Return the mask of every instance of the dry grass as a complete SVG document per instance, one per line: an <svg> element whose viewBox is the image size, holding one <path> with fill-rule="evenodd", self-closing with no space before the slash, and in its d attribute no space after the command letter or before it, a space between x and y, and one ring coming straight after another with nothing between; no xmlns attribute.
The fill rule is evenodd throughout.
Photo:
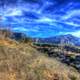
<svg viewBox="0 0 80 80"><path fill-rule="evenodd" d="M68 67L65 65L61 63L55 59L47 58L49 57L45 56L37 51L28 44L24 44L24 43L19 44L12 40L13 41L6 39L8 40L4 39L6 40L1 39L0 42L0 80L80 80L80 75L75 69Z"/></svg>

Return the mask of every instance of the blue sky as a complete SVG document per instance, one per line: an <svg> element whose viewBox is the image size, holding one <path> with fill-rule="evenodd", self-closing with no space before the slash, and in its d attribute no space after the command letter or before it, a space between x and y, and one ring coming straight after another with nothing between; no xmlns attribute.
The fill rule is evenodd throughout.
<svg viewBox="0 0 80 80"><path fill-rule="evenodd" d="M5 27L5 26L10 28L14 31L26 33L28 35L34 37L50 37L58 35L69 34L71 34L75 36L80 37L80 0L7 0L7 2L4 0L3 1L1 0L0 3L0 25Z"/></svg>

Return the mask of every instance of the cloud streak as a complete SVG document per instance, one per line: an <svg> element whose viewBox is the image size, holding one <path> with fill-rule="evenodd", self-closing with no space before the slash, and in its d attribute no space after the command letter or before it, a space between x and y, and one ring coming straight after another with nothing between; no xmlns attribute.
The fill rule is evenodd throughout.
<svg viewBox="0 0 80 80"><path fill-rule="evenodd" d="M80 28L80 2L76 2L72 1L62 2L62 0L47 0L49 1L44 0L44 1L42 0L42 2L35 2L37 3L31 2L26 2L25 4L23 0L18 0L16 5L7 5L4 9L2 6L0 13L1 17L2 17L0 21L0 24L5 25L3 24L7 25L11 25L13 29L13 30L17 29L17 31L21 31L24 32L24 30L27 34L27 31L30 35L30 37L33 32L35 34L31 36L39 37L44 36L44 37L48 37L58 35L70 33L72 34L72 33L76 36L77 33L78 37L80 36L79 34ZM34 28L37 27L38 29ZM21 29L23 30L20 30ZM31 30L32 29L34 30ZM49 34L50 33L52 34Z"/></svg>

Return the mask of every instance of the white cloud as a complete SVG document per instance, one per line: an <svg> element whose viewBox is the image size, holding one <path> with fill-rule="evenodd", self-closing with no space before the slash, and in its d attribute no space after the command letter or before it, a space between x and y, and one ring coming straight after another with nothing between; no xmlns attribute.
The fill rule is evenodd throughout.
<svg viewBox="0 0 80 80"><path fill-rule="evenodd" d="M47 17L41 17L41 18L36 21L39 22L44 22L42 23L48 22L52 22L52 19Z"/></svg>
<svg viewBox="0 0 80 80"><path fill-rule="evenodd" d="M72 35L80 38L80 29L79 31L72 32L68 32L65 34L71 34Z"/></svg>
<svg viewBox="0 0 80 80"><path fill-rule="evenodd" d="M4 12L3 16L17 16L15 15L19 16L22 15L22 10L18 8L10 8L5 11Z"/></svg>
<svg viewBox="0 0 80 80"><path fill-rule="evenodd" d="M75 31L77 32L74 32L71 34L77 37L80 37L80 31Z"/></svg>

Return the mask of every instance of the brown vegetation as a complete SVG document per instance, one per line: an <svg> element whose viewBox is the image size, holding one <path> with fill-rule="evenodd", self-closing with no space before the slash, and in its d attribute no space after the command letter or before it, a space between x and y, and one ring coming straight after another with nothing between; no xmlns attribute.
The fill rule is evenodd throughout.
<svg viewBox="0 0 80 80"><path fill-rule="evenodd" d="M8 38L11 37L12 33L9 29L0 29L0 39L4 38Z"/></svg>
<svg viewBox="0 0 80 80"><path fill-rule="evenodd" d="M76 70L61 63L55 59L50 58L46 56L43 54L42 54L35 49L30 46L30 44L23 43L19 43L16 41L9 39L11 40L7 39L0 39L0 80L78 80L80 79L80 75Z"/></svg>

